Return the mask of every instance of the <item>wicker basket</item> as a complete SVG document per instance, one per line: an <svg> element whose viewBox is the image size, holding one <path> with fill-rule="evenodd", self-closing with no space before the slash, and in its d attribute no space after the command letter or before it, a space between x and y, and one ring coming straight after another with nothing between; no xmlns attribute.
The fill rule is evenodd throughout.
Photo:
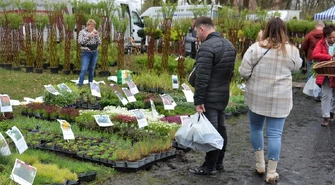
<svg viewBox="0 0 335 185"><path fill-rule="evenodd" d="M320 62L316 64L313 68L318 75L331 76L335 76L335 61L322 61L324 62Z"/></svg>

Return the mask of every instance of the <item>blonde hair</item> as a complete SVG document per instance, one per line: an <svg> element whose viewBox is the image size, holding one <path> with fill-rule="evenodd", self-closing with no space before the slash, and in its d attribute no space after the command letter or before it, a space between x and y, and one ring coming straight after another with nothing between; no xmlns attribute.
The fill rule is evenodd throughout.
<svg viewBox="0 0 335 185"><path fill-rule="evenodd" d="M92 24L96 25L96 23L94 19L89 19L86 24L87 27L89 25Z"/></svg>

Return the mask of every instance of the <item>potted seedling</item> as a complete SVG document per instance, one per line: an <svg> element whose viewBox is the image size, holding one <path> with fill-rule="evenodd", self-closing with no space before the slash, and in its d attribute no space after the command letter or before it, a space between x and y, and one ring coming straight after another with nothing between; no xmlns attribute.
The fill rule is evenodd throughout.
<svg viewBox="0 0 335 185"><path fill-rule="evenodd" d="M139 161L141 157L140 152L137 152L139 151L135 148L131 149L133 150L128 151L128 159L126 163L127 163L127 167L130 168L138 168L140 166L140 162Z"/></svg>
<svg viewBox="0 0 335 185"><path fill-rule="evenodd" d="M128 151L126 149L118 148L115 152L115 154L114 152L116 158L115 165L117 167L126 167L126 162L124 161L128 160Z"/></svg>

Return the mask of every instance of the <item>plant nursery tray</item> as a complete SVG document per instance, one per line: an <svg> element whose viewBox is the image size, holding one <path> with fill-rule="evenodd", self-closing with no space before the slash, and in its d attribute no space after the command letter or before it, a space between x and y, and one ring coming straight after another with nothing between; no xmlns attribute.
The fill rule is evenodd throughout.
<svg viewBox="0 0 335 185"><path fill-rule="evenodd" d="M176 156L176 154L174 154L169 156L153 161L148 163L137 168L120 167L114 167L115 169L116 170L120 172L130 173L135 172L146 170L150 169L155 163L168 160L169 159L175 158Z"/></svg>

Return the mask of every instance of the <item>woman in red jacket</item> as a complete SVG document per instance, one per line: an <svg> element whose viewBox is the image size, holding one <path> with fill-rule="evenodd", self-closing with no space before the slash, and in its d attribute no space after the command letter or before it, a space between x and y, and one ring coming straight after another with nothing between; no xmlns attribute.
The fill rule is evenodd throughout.
<svg viewBox="0 0 335 185"><path fill-rule="evenodd" d="M333 119L333 118L335 110L335 93L334 89L335 85L335 77L322 76L318 75L316 77L316 84L317 84L322 87L322 97L321 102L323 121L321 124L323 126L328 126L329 122L334 120ZM334 45L335 39L335 27L332 25L331 25L324 27L323 32L323 34L324 38L319 41L316 46L313 52L312 56L314 60L321 61L326 61L333 60L335 56L335 43Z"/></svg>

